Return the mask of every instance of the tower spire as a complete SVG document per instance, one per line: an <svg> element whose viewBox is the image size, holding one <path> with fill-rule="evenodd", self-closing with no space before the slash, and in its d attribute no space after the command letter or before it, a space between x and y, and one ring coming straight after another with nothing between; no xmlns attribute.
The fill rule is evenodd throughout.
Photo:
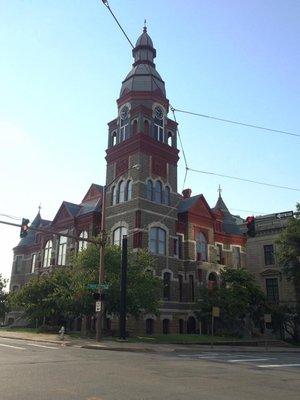
<svg viewBox="0 0 300 400"><path fill-rule="evenodd" d="M221 194L222 190L220 185L219 183L218 192L219 194L219 198L221 198Z"/></svg>
<svg viewBox="0 0 300 400"><path fill-rule="evenodd" d="M143 33L146 33L147 32L147 28L146 24L147 22L145 18L144 21Z"/></svg>

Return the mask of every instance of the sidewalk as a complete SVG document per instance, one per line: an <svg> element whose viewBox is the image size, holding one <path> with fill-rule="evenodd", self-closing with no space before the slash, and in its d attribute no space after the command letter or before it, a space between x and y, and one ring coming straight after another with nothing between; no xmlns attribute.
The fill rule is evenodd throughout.
<svg viewBox="0 0 300 400"><path fill-rule="evenodd" d="M96 342L95 339L75 338L65 335L65 339L63 341L60 339L58 334L42 334L26 332L6 331L0 331L0 338L15 339L50 343L83 348L88 349L114 351L144 352L151 353L180 352L185 352L192 353L202 351L230 352L234 353L239 352L255 352L266 351L276 353L288 353L292 352L300 353L300 347L292 346L288 345L283 347L279 346L272 346L267 341L267 346L262 345L260 346L249 346L239 345L235 346L231 345L214 345L212 349L210 345L188 344L190 345L173 344L134 343L113 341L104 340L100 342Z"/></svg>

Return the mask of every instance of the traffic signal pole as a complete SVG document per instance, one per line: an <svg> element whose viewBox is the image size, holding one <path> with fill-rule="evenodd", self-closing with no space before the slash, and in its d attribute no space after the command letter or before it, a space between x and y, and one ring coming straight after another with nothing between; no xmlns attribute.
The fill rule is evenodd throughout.
<svg viewBox="0 0 300 400"><path fill-rule="evenodd" d="M127 281L126 283L127 277L127 235L124 235L122 239L122 249L121 266L120 277L121 275L120 284L120 322L119 320L120 326L120 339L125 340L126 340L126 287Z"/></svg>

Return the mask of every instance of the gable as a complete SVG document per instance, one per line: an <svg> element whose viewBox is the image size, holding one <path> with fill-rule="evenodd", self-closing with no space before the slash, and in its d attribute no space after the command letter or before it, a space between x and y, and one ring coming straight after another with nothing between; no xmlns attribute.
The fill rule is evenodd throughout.
<svg viewBox="0 0 300 400"><path fill-rule="evenodd" d="M102 198L102 193L103 187L99 185L93 184L92 184L83 199L82 202L83 203L96 198Z"/></svg>
<svg viewBox="0 0 300 400"><path fill-rule="evenodd" d="M55 224L61 221L64 221L73 218L73 216L68 210L66 206L63 202L53 220L53 223L51 224Z"/></svg>
<svg viewBox="0 0 300 400"><path fill-rule="evenodd" d="M214 217L208 204L205 199L203 195L200 195L196 202L192 205L189 211L191 213L195 215L200 217L204 217L212 220L213 222L214 218Z"/></svg>

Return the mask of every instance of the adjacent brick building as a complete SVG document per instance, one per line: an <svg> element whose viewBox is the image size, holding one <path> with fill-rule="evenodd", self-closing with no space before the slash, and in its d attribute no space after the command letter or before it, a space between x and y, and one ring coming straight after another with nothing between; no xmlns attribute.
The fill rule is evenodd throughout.
<svg viewBox="0 0 300 400"><path fill-rule="evenodd" d="M130 248L134 251L147 248L155 258L154 274L164 280L160 316L144 315L137 321L129 320L128 329L140 333L191 333L199 330L194 313L195 302L198 296L197 288L202 285L212 286L218 283L220 270L225 265L233 268L245 266L245 236L240 233L239 224L240 220L230 214L220 195L215 206L211 208L202 194L192 196L190 189L185 189L181 195L177 191L177 172L179 156L177 145L177 123L168 117L169 102L166 96L165 85L154 64L156 51L145 27L132 52L134 59L133 67L121 85L120 97L117 101L117 111L116 118L108 123L108 147L106 151L107 164L105 198L106 202L105 215L106 232L110 243L119 245L123 234L127 234ZM58 241L50 236L31 234L14 249L15 255L11 283L12 290L21 286L32 272L42 274L57 265L65 265L68 261L68 254L78 250L78 245L62 236ZM63 202L56 216L52 222L42 220L39 215L33 223L76 235L89 235L99 232L100 214L103 188L93 184L80 205ZM34 259L36 266L31 267Z"/></svg>
<svg viewBox="0 0 300 400"><path fill-rule="evenodd" d="M296 303L294 286L292 282L287 280L286 276L282 272L277 260L276 253L276 241L279 235L287 225L288 221L293 215L292 211L278 213L255 217L255 227L256 235L254 238L248 237L246 248L247 258L247 269L254 274L257 280L266 294L269 303L288 305L295 305Z"/></svg>

